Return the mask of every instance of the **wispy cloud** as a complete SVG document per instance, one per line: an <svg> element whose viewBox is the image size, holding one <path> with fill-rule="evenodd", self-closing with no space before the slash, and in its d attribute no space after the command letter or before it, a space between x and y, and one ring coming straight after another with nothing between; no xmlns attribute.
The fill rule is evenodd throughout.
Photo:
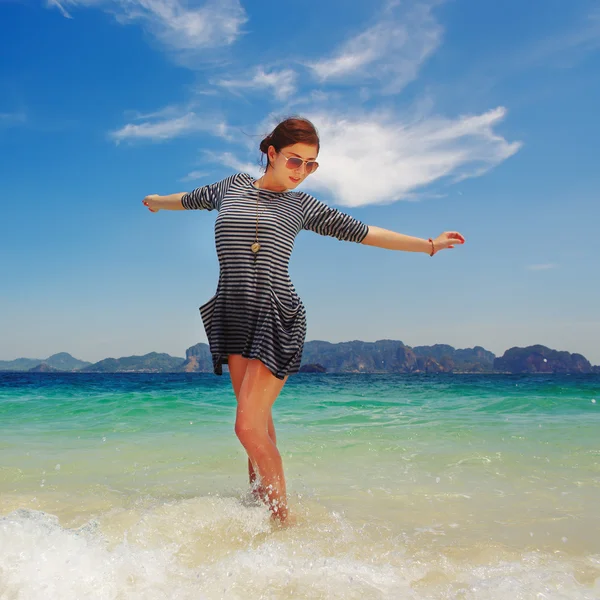
<svg viewBox="0 0 600 600"><path fill-rule="evenodd" d="M546 264L536 264L528 265L527 268L529 270L535 271L550 270L558 267L556 266L559 266L553 263L548 263Z"/></svg>
<svg viewBox="0 0 600 600"><path fill-rule="evenodd" d="M559 66L568 67L574 64L590 53L600 49L600 8L597 7L580 18L578 22L565 28L560 32L539 41L531 50L520 57L527 64L538 64L542 62L553 61Z"/></svg>
<svg viewBox="0 0 600 600"><path fill-rule="evenodd" d="M148 139L156 141L160 141L174 138L197 131L200 123L197 117L194 113L187 113L189 114L176 118L152 122L147 122L139 124L128 124L116 131L110 134L113 139L118 142L128 139Z"/></svg>
<svg viewBox="0 0 600 600"><path fill-rule="evenodd" d="M247 173L259 178L262 173L259 165L243 161L239 159L233 154L229 152L225 152L217 154L210 154L210 160L228 166L237 171Z"/></svg>
<svg viewBox="0 0 600 600"><path fill-rule="evenodd" d="M141 123L129 123L121 128L110 133L109 137L118 143L127 140L147 140L159 142L200 132L207 132L218 137L229 139L228 127L225 123L206 115L200 115L195 112L191 111L178 115L176 107L169 107L150 115L141 115L136 119L146 121ZM166 115L172 115L169 119Z"/></svg>
<svg viewBox="0 0 600 600"><path fill-rule="evenodd" d="M322 144L319 160L323 167L306 181L307 188L330 193L341 205L354 206L388 203L403 199L413 199L416 192L443 178L461 179L478 176L516 153L521 146L520 142L509 142L492 130L504 118L506 110L500 107L480 115L468 115L452 119L436 116L412 122L389 114L368 114L352 117L327 113L313 114L312 119L318 128Z"/></svg>
<svg viewBox="0 0 600 600"><path fill-rule="evenodd" d="M203 5L188 7L188 3L181 0L61 0L47 0L47 6L59 9L65 18L71 18L71 14L67 11L67 7L97 7L113 14L119 23L124 24L138 22L159 41L171 49L184 52L210 47L229 45L241 35L243 26L247 20L247 15L238 0L207 0Z"/></svg>
<svg viewBox="0 0 600 600"><path fill-rule="evenodd" d="M265 70L265 66L259 66L254 69L254 73L250 78L228 79L217 79L212 82L215 85L226 88L233 92L240 90L258 90L271 89L278 100L286 100L296 89L297 72L289 69L278 70Z"/></svg>
<svg viewBox="0 0 600 600"><path fill-rule="evenodd" d="M397 93L416 77L421 66L440 44L443 30L431 14L431 7L427 4L416 4L407 10L398 8L399 3L390 3L378 22L364 31L349 39L329 57L306 64L321 82L339 81L353 83L379 81L384 93Z"/></svg>
<svg viewBox="0 0 600 600"><path fill-rule="evenodd" d="M197 171L197 170L189 173L185 176L181 178L180 179L179 181L183 182L196 181L201 179L207 176L208 174L207 172L201 171Z"/></svg>
<svg viewBox="0 0 600 600"><path fill-rule="evenodd" d="M17 112L12 112L6 113L0 112L0 128L11 127L21 125L27 123L27 117L25 113L21 111Z"/></svg>
<svg viewBox="0 0 600 600"><path fill-rule="evenodd" d="M73 18L64 7L58 0L47 0L47 6L50 8L57 8L65 18L69 19Z"/></svg>

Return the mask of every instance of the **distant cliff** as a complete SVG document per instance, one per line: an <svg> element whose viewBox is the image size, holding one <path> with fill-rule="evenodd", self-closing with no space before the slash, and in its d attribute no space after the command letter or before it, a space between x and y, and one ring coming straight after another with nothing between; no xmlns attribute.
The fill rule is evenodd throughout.
<svg viewBox="0 0 600 600"><path fill-rule="evenodd" d="M63 352L52 355L44 361L46 364L55 369L65 371L71 371L78 370L91 364L90 362L77 359L68 353Z"/></svg>
<svg viewBox="0 0 600 600"><path fill-rule="evenodd" d="M411 348L405 345L401 341L383 340L372 342L354 341L335 343L317 340L305 342L302 360L303 363L316 363L321 365L329 372L412 372L417 370L417 358Z"/></svg>
<svg viewBox="0 0 600 600"><path fill-rule="evenodd" d="M80 369L79 372L102 372L106 373L121 372L174 372L181 371L184 360L183 358L173 357L165 353L160 353L152 352L142 356L137 356L123 357L118 359L112 358L108 358Z"/></svg>
<svg viewBox="0 0 600 600"><path fill-rule="evenodd" d="M186 372L213 372L213 366L212 359L208 344L204 343L199 343L186 350L186 358L180 369ZM227 371L227 365L223 365L223 370Z"/></svg>
<svg viewBox="0 0 600 600"><path fill-rule="evenodd" d="M513 347L506 351L503 356L494 359L494 369L501 372L516 373L585 373L600 372L600 367L593 367L587 359L580 354L554 350L541 345L536 345L523 348Z"/></svg>
<svg viewBox="0 0 600 600"><path fill-rule="evenodd" d="M373 342L353 341L334 343L317 340L305 342L301 368L302 373L513 373L600 373L600 366L592 366L586 358L580 354L554 350L541 345L508 349L501 358L480 346L472 348L458 349L446 344L410 347L400 341L383 339ZM145 355L105 359L93 364L76 359L66 353L56 354L46 360L21 358L13 361L0 361L0 370L49 372L66 371L111 373L116 372L196 372L213 373L212 359L208 344L199 343L187 349L185 358L173 357L168 354L152 352ZM228 372L228 366L223 364L223 373Z"/></svg>
<svg viewBox="0 0 600 600"><path fill-rule="evenodd" d="M306 342L303 354L303 363L316 363L323 366L327 372L415 373L474 372L492 372L495 355L480 346L470 349L456 349L449 345L439 344L432 346L419 346L412 348L397 340L381 340L374 342L355 341L336 343L321 341L312 341Z"/></svg>
<svg viewBox="0 0 600 600"><path fill-rule="evenodd" d="M75 358L68 353L61 352L44 359L19 358L11 361L0 361L0 371L24 371L31 370L39 366L43 363L54 369L61 371L74 371L91 364L90 362L80 360Z"/></svg>
<svg viewBox="0 0 600 600"><path fill-rule="evenodd" d="M451 346L443 344L438 344L431 346L418 346L413 348L418 360L419 369L431 372L489 372L493 370L493 366L495 355L489 351L480 346L467 349L456 349Z"/></svg>

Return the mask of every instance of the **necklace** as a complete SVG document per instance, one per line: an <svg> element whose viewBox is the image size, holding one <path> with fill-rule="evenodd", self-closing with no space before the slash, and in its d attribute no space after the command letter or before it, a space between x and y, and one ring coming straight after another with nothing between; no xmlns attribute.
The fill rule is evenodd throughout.
<svg viewBox="0 0 600 600"><path fill-rule="evenodd" d="M258 234L259 212L259 208L260 190L261 190L260 185L256 187L257 191L257 203L256 226L255 242L251 245L251 249L254 254L256 260L256 254L260 251L261 246L258 240ZM264 213L264 208L262 212ZM258 179L257 182L258 184Z"/></svg>

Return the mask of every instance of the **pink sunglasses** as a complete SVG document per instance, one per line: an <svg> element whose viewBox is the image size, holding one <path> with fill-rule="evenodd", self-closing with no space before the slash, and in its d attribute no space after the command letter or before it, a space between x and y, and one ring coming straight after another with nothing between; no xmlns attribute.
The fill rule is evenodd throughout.
<svg viewBox="0 0 600 600"><path fill-rule="evenodd" d="M291 170L299 169L304 163L306 166L306 173L309 174L314 173L318 169L319 163L313 160L305 160L298 157L288 157L283 154L283 152L279 152L286 158L286 167Z"/></svg>

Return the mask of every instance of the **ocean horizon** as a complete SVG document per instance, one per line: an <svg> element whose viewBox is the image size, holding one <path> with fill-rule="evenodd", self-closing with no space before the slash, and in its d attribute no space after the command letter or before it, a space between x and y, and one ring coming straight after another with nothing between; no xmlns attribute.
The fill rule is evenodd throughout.
<svg viewBox="0 0 600 600"><path fill-rule="evenodd" d="M273 598L553 598L590 599L600 597L599 476L600 375L299 374L291 376L272 409L278 446L282 456L291 509L298 524L282 529L271 523L267 508L253 499L249 491L245 452L234 434L235 399L228 374L70 374L0 373L0 598L36 599Z"/></svg>

